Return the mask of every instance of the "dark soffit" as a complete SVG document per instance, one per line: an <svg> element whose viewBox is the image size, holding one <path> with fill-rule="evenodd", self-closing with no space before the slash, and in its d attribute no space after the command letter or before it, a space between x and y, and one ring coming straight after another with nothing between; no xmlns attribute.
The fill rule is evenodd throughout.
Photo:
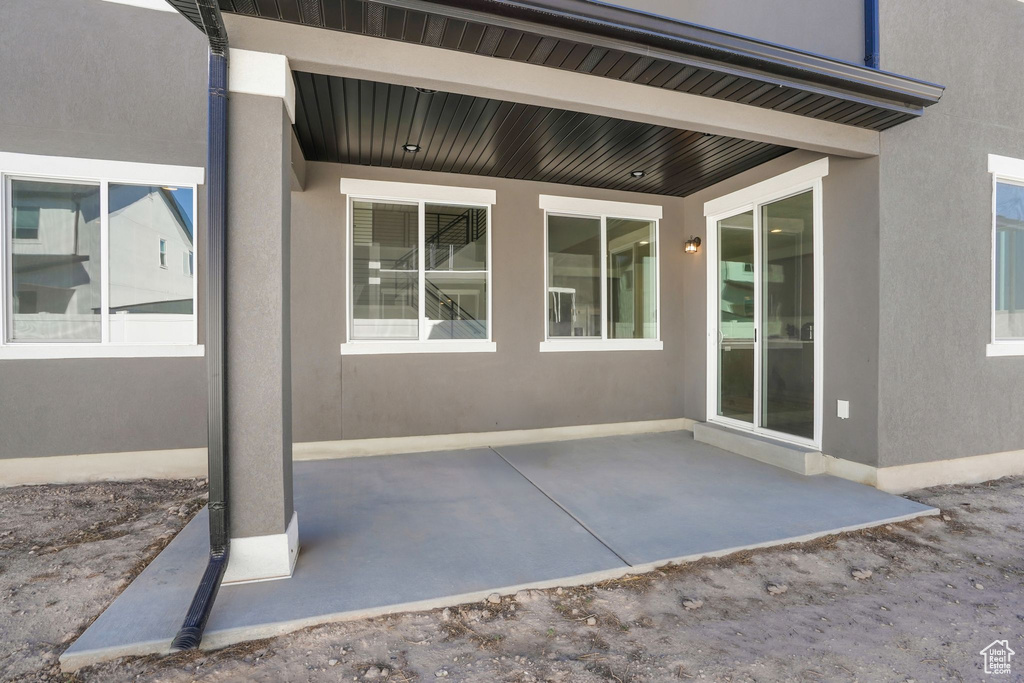
<svg viewBox="0 0 1024 683"><path fill-rule="evenodd" d="M941 86L663 17L587 0L258 0L219 0L223 11L525 62L704 96L875 130L884 130L918 116L943 94Z"/></svg>
<svg viewBox="0 0 1024 683"><path fill-rule="evenodd" d="M306 160L500 177L677 196L689 194L791 151L786 147L725 136L712 135L570 111L445 92L425 93L411 87L294 71L296 90L296 135ZM402 149L407 142L422 148L413 154ZM641 179L630 177L635 169L646 172Z"/></svg>

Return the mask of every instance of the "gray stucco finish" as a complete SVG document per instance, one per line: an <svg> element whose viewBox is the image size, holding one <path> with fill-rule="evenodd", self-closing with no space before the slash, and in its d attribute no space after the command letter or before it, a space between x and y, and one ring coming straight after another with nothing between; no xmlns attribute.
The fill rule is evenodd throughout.
<svg viewBox="0 0 1024 683"><path fill-rule="evenodd" d="M91 0L4 0L0 16L0 91L0 151L193 166L205 165L206 42L201 34L174 14ZM0 360L0 459L59 455L204 447L206 443L205 371L203 358L118 359ZM199 341L203 342L204 255L202 251L205 196L201 185L196 230L200 322Z"/></svg>
<svg viewBox="0 0 1024 683"><path fill-rule="evenodd" d="M685 199L379 168L308 163L306 192L276 194L287 175L265 165L283 153L292 133L278 111L272 138L245 137L232 182L263 185L229 207L239 215L234 240L253 238L258 254L236 254L240 268L266 268L274 277L255 279L235 310L245 334L233 359L237 393L271 401L274 420L265 420L256 406L237 409L260 427L237 436L241 462L268 447L287 453L292 440L309 441L516 429L683 417L706 419L706 255L684 256L680 244L691 235L706 237L702 203L819 157L797 151ZM823 452L867 464L889 466L1024 448L1018 408L1024 403L1024 360L985 357L991 302L991 177L984 166L989 152L1024 159L1024 124L1019 114L1024 75L1015 46L1024 31L1024 6L1011 0L935 0L924 13L912 0L882 2L882 67L949 86L943 100L919 120L883 133L881 157L858 161L833 157L824 188L825 347ZM176 15L92 0L6 0L0 25L0 60L18 67L0 70L0 86L17 96L0 99L0 151L202 166L204 162L206 45L198 31ZM337 349L345 334L344 198L337 189L340 176L493 188L499 193L494 213L494 337L497 354L341 357ZM0 458L202 447L206 438L203 358L0 361ZM664 351L540 354L537 346L543 335L543 223L536 196L541 193L663 204L661 296ZM860 62L863 12L860 0L702 1L620 0L621 4ZM281 505L253 526L279 531L291 511L288 456L277 464L248 471L257 492L283 490ZM250 96L233 95L240 125L269 126ZM200 335L203 342L203 192L197 223ZM835 417L836 399L850 400L850 420ZM283 391L272 391L268 383L294 387L294 415ZM270 235L267 217L279 215L279 236ZM282 243L280 227L290 220L296 228ZM253 201L279 200L268 214Z"/></svg>
<svg viewBox="0 0 1024 683"><path fill-rule="evenodd" d="M0 151L201 166L205 160L205 104L207 45L205 38L178 15L92 0L4 0L0 25L0 62L10 67L0 70L0 89L5 95L0 103Z"/></svg>
<svg viewBox="0 0 1024 683"><path fill-rule="evenodd" d="M878 236L878 164L876 159L857 160L829 157L829 174L823 181L824 322L817 327L824 345L823 453L871 465L876 465L878 341L877 308ZM682 360L687 381L685 392L686 417L706 420L707 373L706 350L706 251L702 249L696 259L698 267L687 269L683 290L686 326L683 344L688 351ZM820 155L800 151L784 156L685 199L685 222L690 232L707 239L703 203L819 159ZM850 400L851 416L847 421L836 418L836 399Z"/></svg>
<svg viewBox="0 0 1024 683"><path fill-rule="evenodd" d="M702 320L687 319L682 298L684 274L702 268L698 260L683 254L682 245L686 238L681 199L521 181L308 162L306 170L306 192L293 194L293 310L296 441L312 441L504 430L677 418L687 414L683 401L683 356L689 352L682 333L690 325L704 325ZM492 214L493 288L493 336L497 353L339 356L339 342L345 339L345 198L339 191L341 177L374 179L496 189L498 198ZM544 222L538 199L541 193L661 205L661 329L665 350L563 353L540 353L546 314L544 294Z"/></svg>
<svg viewBox="0 0 1024 683"><path fill-rule="evenodd" d="M881 338L879 459L881 465L890 466L1024 449L1024 357L988 358L985 351L991 323L992 176L986 171L988 153L1024 159L1024 117L1020 116L1024 82L1020 46L1024 28L1024 6L1020 2L936 0L925 11L913 0L892 0L882 3L882 67L947 84L946 95L922 119L883 133L881 158L880 311Z"/></svg>
<svg viewBox="0 0 1024 683"><path fill-rule="evenodd" d="M230 99L228 147L229 163L228 203L226 288L228 329L226 343L227 411L231 536L235 537L283 533L292 515L292 448L290 274L291 177L289 172L291 135L290 123L281 98L235 94Z"/></svg>
<svg viewBox="0 0 1024 683"><path fill-rule="evenodd" d="M858 64L864 63L863 0L614 0L615 4L796 48Z"/></svg>

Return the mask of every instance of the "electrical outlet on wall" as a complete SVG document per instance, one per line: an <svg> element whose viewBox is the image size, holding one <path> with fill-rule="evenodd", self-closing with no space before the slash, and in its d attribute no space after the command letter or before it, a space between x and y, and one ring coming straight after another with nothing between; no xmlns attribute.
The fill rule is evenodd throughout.
<svg viewBox="0 0 1024 683"><path fill-rule="evenodd" d="M837 416L841 419L849 419L849 401L843 400L837 400Z"/></svg>

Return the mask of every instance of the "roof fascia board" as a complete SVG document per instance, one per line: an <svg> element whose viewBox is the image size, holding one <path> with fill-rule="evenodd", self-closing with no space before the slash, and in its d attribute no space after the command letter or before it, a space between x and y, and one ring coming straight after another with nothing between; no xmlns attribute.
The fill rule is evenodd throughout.
<svg viewBox="0 0 1024 683"><path fill-rule="evenodd" d="M339 41L337 32L306 26L227 13L224 20L232 36L232 45L245 49L284 54L294 70L476 95L495 99L556 108L800 148L823 153L862 158L879 154L879 132L748 105L606 78L600 89L593 88L593 76L544 66L352 34Z"/></svg>
<svg viewBox="0 0 1024 683"><path fill-rule="evenodd" d="M847 95L855 93L883 99L916 113L939 100L944 90L943 86L707 27L590 0L389 0L389 4L404 8L583 42L729 73L750 76L754 73L768 82L780 83L780 76L798 79L801 83L783 83L806 89L807 83L825 83Z"/></svg>

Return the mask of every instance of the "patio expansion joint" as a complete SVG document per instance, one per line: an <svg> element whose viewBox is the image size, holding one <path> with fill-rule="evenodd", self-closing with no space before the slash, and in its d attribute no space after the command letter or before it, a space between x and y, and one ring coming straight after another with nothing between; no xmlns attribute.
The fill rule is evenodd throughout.
<svg viewBox="0 0 1024 683"><path fill-rule="evenodd" d="M596 540L618 558L627 567L634 566L629 562L607 542L578 517L572 513L541 487L520 470L517 468L496 449L491 446L487 447L506 463L510 467L537 490L567 515Z"/></svg>

